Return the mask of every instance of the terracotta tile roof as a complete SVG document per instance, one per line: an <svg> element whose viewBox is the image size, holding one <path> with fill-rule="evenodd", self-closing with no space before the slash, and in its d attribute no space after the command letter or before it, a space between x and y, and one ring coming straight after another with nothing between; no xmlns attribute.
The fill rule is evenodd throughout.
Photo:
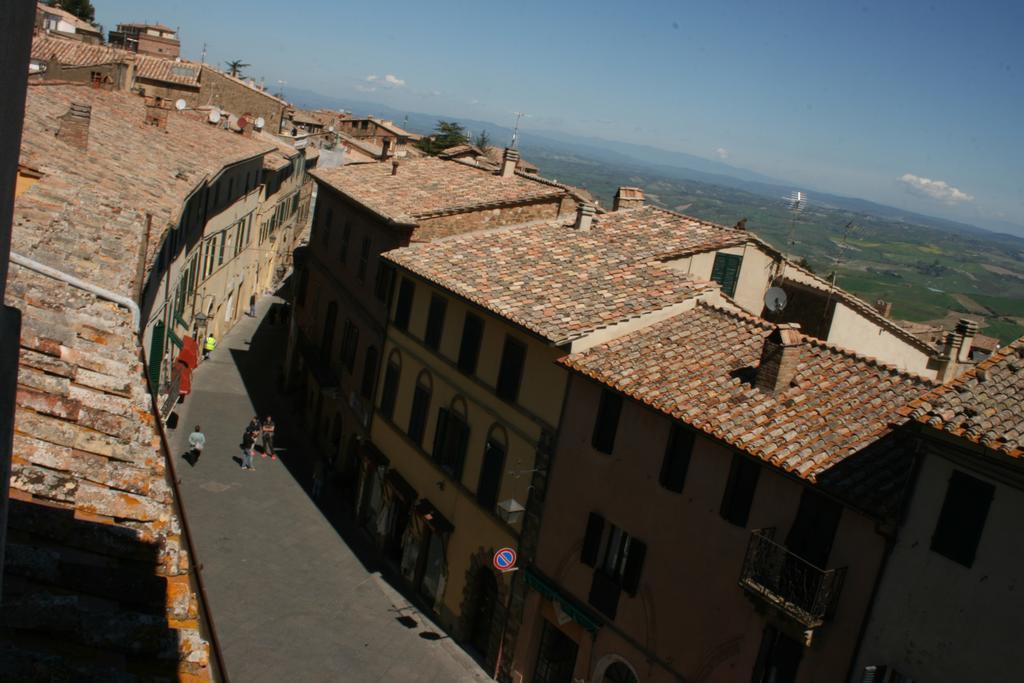
<svg viewBox="0 0 1024 683"><path fill-rule="evenodd" d="M184 198L206 178L218 172L223 166L261 155L273 149L271 143L259 142L169 111L166 129L144 125L145 100L135 95L67 85L37 85L28 87L21 162L41 171L44 177L16 199L12 250L129 296L135 294L136 255L146 230L147 213L152 216L150 246L147 263L151 262L169 225L177 222ZM78 151L56 136L62 117L74 102L92 106L87 153Z"/></svg>
<svg viewBox="0 0 1024 683"><path fill-rule="evenodd" d="M557 344L566 343L603 327L681 302L714 285L696 281L660 262L662 256L692 249L710 249L745 242L749 235L653 207L596 215L590 230L583 233L557 221L461 235L386 252L385 258L501 316L511 320Z"/></svg>
<svg viewBox="0 0 1024 683"><path fill-rule="evenodd" d="M368 164L315 170L312 175L323 183L348 196L379 215L395 222L413 224L419 219L480 208L532 201L566 194L566 190L556 184L518 175L506 179L468 164L427 157L401 161L397 175L392 175L392 164Z"/></svg>
<svg viewBox="0 0 1024 683"><path fill-rule="evenodd" d="M152 28L160 31L167 32L176 33L175 29L169 27L161 24L141 23L123 23L117 25L119 29L123 27L128 28L141 28L139 29Z"/></svg>
<svg viewBox="0 0 1024 683"><path fill-rule="evenodd" d="M949 384L941 386L926 394L903 411L917 421L1015 458L1024 457L1024 336L999 350Z"/></svg>
<svg viewBox="0 0 1024 683"><path fill-rule="evenodd" d="M636 400L784 470L813 481L892 431L895 423L904 422L895 413L931 386L926 381L798 333L804 343L793 384L778 393L765 392L752 384L766 339L776 326L748 314L699 303L696 308L642 330L562 359L561 364L611 387Z"/></svg>
<svg viewBox="0 0 1024 683"><path fill-rule="evenodd" d="M102 45L85 44L80 41L47 36L42 33L33 39L31 58L48 62L53 61L72 66L88 66L115 63L134 63L136 77L199 88L200 65L192 63L144 55L139 55L129 51Z"/></svg>

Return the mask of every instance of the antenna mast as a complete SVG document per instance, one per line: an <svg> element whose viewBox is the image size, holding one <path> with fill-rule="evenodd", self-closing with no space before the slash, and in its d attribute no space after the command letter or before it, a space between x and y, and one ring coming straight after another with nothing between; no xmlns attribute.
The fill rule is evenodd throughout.
<svg viewBox="0 0 1024 683"><path fill-rule="evenodd" d="M521 117L525 117L530 115L523 112L513 112L516 117L513 134L511 142L510 147L514 148L517 146L518 136L518 130Z"/></svg>

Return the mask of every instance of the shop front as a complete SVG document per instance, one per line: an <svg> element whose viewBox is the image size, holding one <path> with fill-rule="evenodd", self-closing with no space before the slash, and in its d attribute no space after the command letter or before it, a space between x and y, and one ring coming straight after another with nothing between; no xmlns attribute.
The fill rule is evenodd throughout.
<svg viewBox="0 0 1024 683"><path fill-rule="evenodd" d="M443 596L447 578L447 567L446 552L447 542L455 527L444 517L430 501L424 498L419 500L413 508L412 514L403 538L401 566L401 573L417 593L426 600L436 612Z"/></svg>

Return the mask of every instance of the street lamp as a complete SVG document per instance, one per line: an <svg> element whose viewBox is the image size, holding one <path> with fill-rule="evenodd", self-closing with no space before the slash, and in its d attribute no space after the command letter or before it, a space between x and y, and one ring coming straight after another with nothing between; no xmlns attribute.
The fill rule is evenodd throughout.
<svg viewBox="0 0 1024 683"><path fill-rule="evenodd" d="M519 522L525 509L524 506L514 499L508 499L498 503L497 508L498 516L508 524L512 526Z"/></svg>

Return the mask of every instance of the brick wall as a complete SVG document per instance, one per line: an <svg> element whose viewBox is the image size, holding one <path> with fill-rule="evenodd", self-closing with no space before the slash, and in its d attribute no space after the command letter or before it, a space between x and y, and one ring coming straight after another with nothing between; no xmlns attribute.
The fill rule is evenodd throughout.
<svg viewBox="0 0 1024 683"><path fill-rule="evenodd" d="M548 220L556 218L562 210L562 198L556 197L541 201L515 206L469 212L423 220L419 222L416 239L437 239L469 231L475 231L538 220Z"/></svg>
<svg viewBox="0 0 1024 683"><path fill-rule="evenodd" d="M272 133L277 133L286 108L286 104L271 96L208 67L203 67L200 79L200 104L216 106L237 115L249 113L254 117L262 117L265 121L265 130Z"/></svg>

